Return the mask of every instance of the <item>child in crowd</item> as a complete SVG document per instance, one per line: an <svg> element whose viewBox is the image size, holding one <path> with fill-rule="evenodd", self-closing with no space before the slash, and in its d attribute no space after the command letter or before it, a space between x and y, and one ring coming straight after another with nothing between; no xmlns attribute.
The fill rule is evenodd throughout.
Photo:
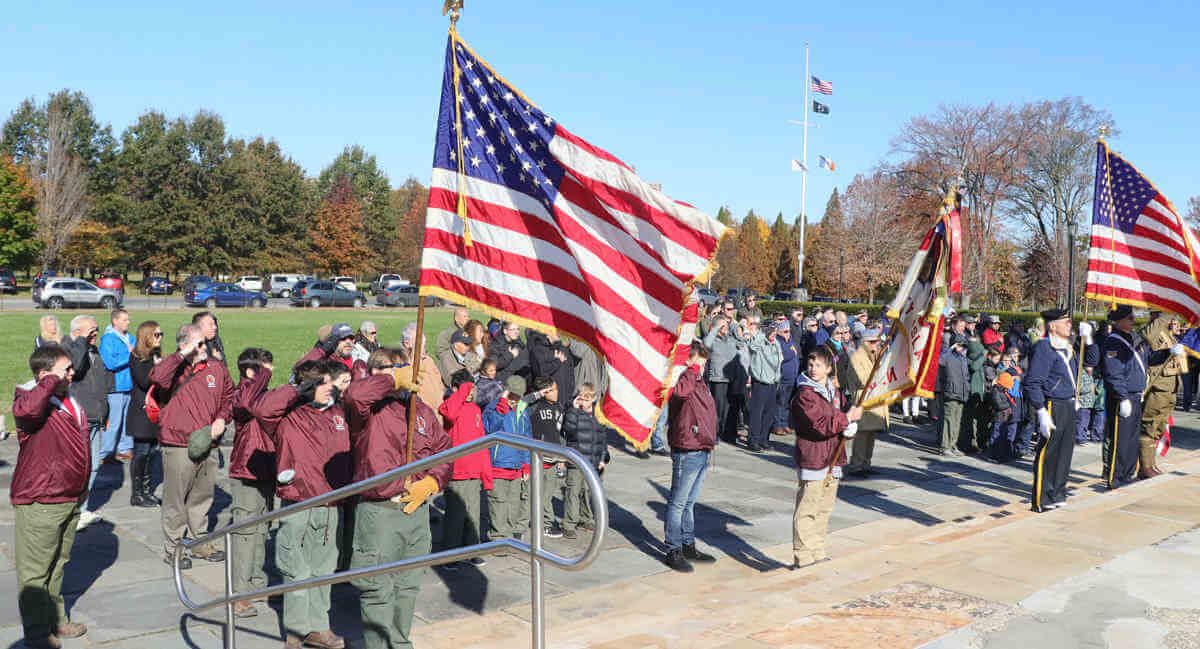
<svg viewBox="0 0 1200 649"><path fill-rule="evenodd" d="M233 520L242 520L273 510L276 482L276 447L273 438L265 432L252 413L252 408L267 391L273 373L273 355L266 349L252 347L244 349L237 359L240 380L233 393L233 418L235 433L229 468ZM231 536L234 568L234 589L239 592L267 587L268 579L264 569L268 527L265 523L240 530ZM252 617L259 612L251 601L234 603L234 613L239 617Z"/></svg>
<svg viewBox="0 0 1200 649"><path fill-rule="evenodd" d="M586 382L581 384L575 398L566 413L563 423L563 437L567 446L576 450L590 461L602 479L604 470L611 459L608 447L609 428L600 424L594 415L596 392L592 383ZM565 522L563 528L564 538L576 539L578 529L595 530L595 522L582 470L571 464L567 468L566 479Z"/></svg>
<svg viewBox="0 0 1200 649"><path fill-rule="evenodd" d="M538 377L534 383L535 392L533 396L535 400L530 407L531 432L534 439L561 446L563 442L561 431L563 420L563 412L558 403L559 399L557 384L549 377ZM542 488L543 534L549 538L561 538L563 534L561 522L556 515L553 503L554 496L562 493L566 474L566 464L560 459L546 454L542 463Z"/></svg>
<svg viewBox="0 0 1200 649"><path fill-rule="evenodd" d="M490 527L488 536L492 541L510 537L519 540L529 524L529 488L530 452L498 444L490 449L493 481L493 488L488 494ZM520 375L507 378L505 392L486 408L483 414L484 429L487 434L506 433L531 438L530 420L526 412L526 404L523 400L526 390L525 380Z"/></svg>
<svg viewBox="0 0 1200 649"><path fill-rule="evenodd" d="M452 477L445 491L445 515L443 529L443 550L477 544L480 540L481 490L491 491L493 487L492 467L488 451L482 450L454 460ZM485 435L481 411L475 400L476 387L467 371L461 370L452 377L453 394L437 409L448 425L452 446L460 446ZM481 557L474 557L469 560L473 566L483 566L487 562ZM446 569L456 570L460 564L447 564Z"/></svg>
<svg viewBox="0 0 1200 649"><path fill-rule="evenodd" d="M1032 448L1031 436L1033 417L1025 413L1025 404L1021 395L1021 387L1024 371L1021 361L1021 351L1015 346L1006 346L1003 351L1001 361L997 368L997 373L1009 373L1013 378L1013 385L1009 393L1013 400L1013 422L1012 459L1017 459L1031 452Z"/></svg>
<svg viewBox="0 0 1200 649"><path fill-rule="evenodd" d="M475 402L481 409L485 408L499 397L503 392L505 388L504 384L496 378L497 372L497 364L494 358L489 357L481 362L478 376L475 382Z"/></svg>
<svg viewBox="0 0 1200 649"><path fill-rule="evenodd" d="M1006 369L998 370L988 389L988 401L991 412L992 423L986 459L1003 463L1013 459L1017 425L1019 421L1016 394L1019 379Z"/></svg>
<svg viewBox="0 0 1200 649"><path fill-rule="evenodd" d="M828 348L818 346L807 355L807 371L800 376L790 407L792 426L796 431L795 457L799 477L793 520L793 570L827 560L826 541L829 520L835 501L842 466L846 463L845 444L840 439L850 440L854 437L863 409L857 405L844 412L846 401L833 380L834 359Z"/></svg>

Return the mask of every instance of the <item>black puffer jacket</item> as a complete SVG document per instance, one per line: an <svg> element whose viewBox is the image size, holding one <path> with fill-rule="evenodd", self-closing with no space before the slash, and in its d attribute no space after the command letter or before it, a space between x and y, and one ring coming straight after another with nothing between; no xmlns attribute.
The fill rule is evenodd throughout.
<svg viewBox="0 0 1200 649"><path fill-rule="evenodd" d="M107 394L114 389L114 375L106 370L96 347L89 344L84 337L64 338L75 372L69 389L70 393L82 406L86 413L88 423L92 425L104 425L108 416Z"/></svg>
<svg viewBox="0 0 1200 649"><path fill-rule="evenodd" d="M562 433L568 447L576 450L589 459L595 468L599 468L600 462L608 463L611 459L608 450L607 442L609 428L600 424L592 413L573 406L567 409L563 423Z"/></svg>

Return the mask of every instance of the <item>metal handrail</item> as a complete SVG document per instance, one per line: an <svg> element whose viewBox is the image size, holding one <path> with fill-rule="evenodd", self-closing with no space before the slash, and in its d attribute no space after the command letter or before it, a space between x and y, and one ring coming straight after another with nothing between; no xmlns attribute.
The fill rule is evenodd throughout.
<svg viewBox="0 0 1200 649"><path fill-rule="evenodd" d="M182 604L189 610L202 610L222 605L226 608L225 644L228 649L236 649L233 606L237 602L263 598L303 589L334 584L511 550L528 554L531 562L532 647L542 649L545 643L542 567L545 562L564 570L577 571L587 567L598 556L608 524L607 502L598 474L589 461L576 450L508 433L494 433L310 499L230 524L194 540L181 540L174 549L172 565L176 590ZM530 472L531 544L506 538L390 562L240 593L233 593L232 536L234 532L338 501L378 486L479 451L501 445L531 451ZM542 500L541 491L543 454L572 463L581 470L586 481L595 523L595 532L585 552L571 559L542 548ZM186 593L180 562L184 550L215 541L219 537L225 537L225 596L201 603L194 602Z"/></svg>

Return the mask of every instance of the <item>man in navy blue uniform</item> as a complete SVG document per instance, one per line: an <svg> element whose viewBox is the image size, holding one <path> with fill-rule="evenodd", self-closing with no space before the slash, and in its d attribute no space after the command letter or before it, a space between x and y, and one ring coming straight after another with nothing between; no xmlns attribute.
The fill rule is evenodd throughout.
<svg viewBox="0 0 1200 649"><path fill-rule="evenodd" d="M1106 397L1106 420L1103 454L1105 478L1110 490L1131 481L1138 464L1140 451L1139 434L1143 397L1147 384L1147 366L1164 362L1170 353L1169 348L1151 354L1143 338L1134 331L1134 317L1132 307L1119 304L1107 315L1113 329L1102 343L1102 359Z"/></svg>
<svg viewBox="0 0 1200 649"><path fill-rule="evenodd" d="M1070 340L1071 330L1070 314L1067 309L1055 308L1041 312L1047 328L1047 336L1038 341L1032 348L1028 372L1023 383L1023 394L1036 414L1040 439L1035 449L1032 497L1032 511L1040 513L1057 507L1065 501L1065 488L1072 461L1076 423L1076 365Z"/></svg>

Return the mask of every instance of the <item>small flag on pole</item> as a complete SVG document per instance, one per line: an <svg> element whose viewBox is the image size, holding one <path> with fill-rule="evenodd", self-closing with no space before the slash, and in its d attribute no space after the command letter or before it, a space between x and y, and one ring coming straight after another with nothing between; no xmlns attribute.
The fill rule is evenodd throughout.
<svg viewBox="0 0 1200 649"><path fill-rule="evenodd" d="M791 171L801 171L806 172L808 171L806 165L800 161L796 159L791 159Z"/></svg>
<svg viewBox="0 0 1200 649"><path fill-rule="evenodd" d="M820 114L829 114L830 110L828 106L817 101L813 99L813 112Z"/></svg>
<svg viewBox="0 0 1200 649"><path fill-rule="evenodd" d="M833 95L833 89L832 82L820 79L815 76L811 76L811 88L812 92L828 95Z"/></svg>
<svg viewBox="0 0 1200 649"><path fill-rule="evenodd" d="M819 155L819 163L820 167L824 168L828 168L831 172L836 170L836 164L831 160L823 155Z"/></svg>

